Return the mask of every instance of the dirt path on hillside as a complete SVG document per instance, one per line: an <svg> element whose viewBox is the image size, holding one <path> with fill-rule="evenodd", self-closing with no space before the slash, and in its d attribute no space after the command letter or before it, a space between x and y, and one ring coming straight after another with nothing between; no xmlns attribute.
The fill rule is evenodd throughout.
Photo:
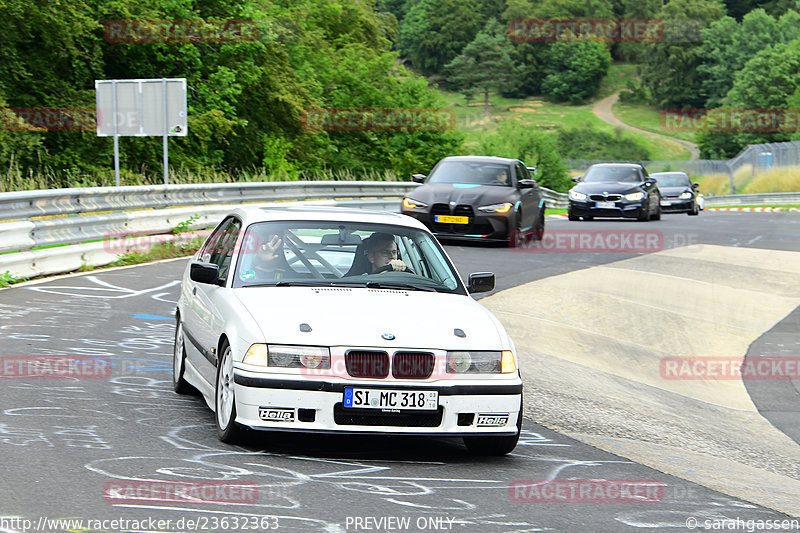
<svg viewBox="0 0 800 533"><path fill-rule="evenodd" d="M657 137L676 143L690 151L690 161L699 159L699 151L698 147L695 143L640 129L625 123L615 117L612 110L614 103L616 103L619 97L619 93L616 93L596 102L593 107L594 114L603 121L609 124L642 134Z"/></svg>

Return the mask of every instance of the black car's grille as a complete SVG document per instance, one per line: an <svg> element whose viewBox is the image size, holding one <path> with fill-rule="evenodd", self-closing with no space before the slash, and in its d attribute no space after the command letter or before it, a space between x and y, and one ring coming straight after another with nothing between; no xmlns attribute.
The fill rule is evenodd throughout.
<svg viewBox="0 0 800 533"><path fill-rule="evenodd" d="M590 199L594 201L613 201L615 202L621 200L622 195L618 194L609 194L607 195L595 194L590 195Z"/></svg>
<svg viewBox="0 0 800 533"><path fill-rule="evenodd" d="M338 425L361 426L384 426L407 427L437 427L441 425L443 414L443 407L439 406L437 411L418 413L413 412L399 413L387 413L380 410L364 409L355 410L345 409L341 403L336 403L334 407L334 422Z"/></svg>
<svg viewBox="0 0 800 533"><path fill-rule="evenodd" d="M382 351L373 351L353 350L345 353L345 361L348 374L353 377L382 379L387 377L389 373L389 357L387 353Z"/></svg>
<svg viewBox="0 0 800 533"><path fill-rule="evenodd" d="M431 376L434 368L435 359L433 353L421 352L397 352L392 359L392 377L399 379L426 379Z"/></svg>
<svg viewBox="0 0 800 533"><path fill-rule="evenodd" d="M473 209L471 205L461 204L454 207L452 212L448 204L439 203L433 205L431 209L431 225L434 232L449 233L475 233L473 226L475 218ZM435 222L436 215L459 216L463 216L468 218L468 224L459 224L441 223Z"/></svg>

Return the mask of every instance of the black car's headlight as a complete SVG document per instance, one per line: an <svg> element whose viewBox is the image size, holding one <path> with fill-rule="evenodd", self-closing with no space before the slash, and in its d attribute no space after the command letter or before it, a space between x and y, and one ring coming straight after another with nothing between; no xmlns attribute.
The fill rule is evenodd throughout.
<svg viewBox="0 0 800 533"><path fill-rule="evenodd" d="M330 368L330 351L328 347L281 345L253 344L248 350L244 358L243 363L259 366L290 368L325 369Z"/></svg>
<svg viewBox="0 0 800 533"><path fill-rule="evenodd" d="M638 201L643 199L644 197L644 193L642 192L633 192L635 193L630 193L625 195L624 198L629 201Z"/></svg>
<svg viewBox="0 0 800 533"><path fill-rule="evenodd" d="M688 199L692 198L692 193L688 191L686 191L679 196L679 199Z"/></svg>
<svg viewBox="0 0 800 533"><path fill-rule="evenodd" d="M478 211L485 212L499 213L503 214L509 212L513 206L513 204L507 202L505 203L501 203L478 207Z"/></svg>
<svg viewBox="0 0 800 533"><path fill-rule="evenodd" d="M448 351L446 357L446 369L447 373L457 374L468 373L511 373L516 371L516 366L512 352L508 350L502 351Z"/></svg>
<svg viewBox="0 0 800 533"><path fill-rule="evenodd" d="M428 204L414 200L410 198L404 198L402 203L403 207L408 209L423 208L428 207Z"/></svg>
<svg viewBox="0 0 800 533"><path fill-rule="evenodd" d="M583 193L572 190L570 190L569 192L569 196L570 200L583 201L587 199L587 195Z"/></svg>

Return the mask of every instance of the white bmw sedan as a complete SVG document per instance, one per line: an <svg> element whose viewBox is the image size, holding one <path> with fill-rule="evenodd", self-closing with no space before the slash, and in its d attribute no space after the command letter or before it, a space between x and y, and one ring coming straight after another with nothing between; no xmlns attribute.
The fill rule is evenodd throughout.
<svg viewBox="0 0 800 533"><path fill-rule="evenodd" d="M471 451L483 454L505 454L515 449L521 426L522 386L514 344L498 320L469 295L494 288L494 274L474 273L464 285L443 249L423 224L405 215L334 208L275 209L239 208L230 213L213 231L184 272L178 305L174 352L174 388L179 394L199 390L214 413L219 437L223 442L235 442L245 430L460 436Z"/></svg>

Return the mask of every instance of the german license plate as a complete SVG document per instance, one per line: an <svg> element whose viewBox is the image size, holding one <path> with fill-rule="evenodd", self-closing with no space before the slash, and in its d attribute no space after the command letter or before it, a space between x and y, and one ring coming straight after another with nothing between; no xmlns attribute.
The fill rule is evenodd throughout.
<svg viewBox="0 0 800 533"><path fill-rule="evenodd" d="M457 224L469 224L469 217L465 216L436 215L434 217L434 221L438 223Z"/></svg>
<svg viewBox="0 0 800 533"><path fill-rule="evenodd" d="M347 408L382 409L413 410L438 410L438 391L421 391L378 389L363 389L346 387L344 393L343 406Z"/></svg>
<svg viewBox="0 0 800 533"><path fill-rule="evenodd" d="M605 201L599 201L597 202L596 203L596 207L599 208L603 209L610 208L615 208L615 202Z"/></svg>
<svg viewBox="0 0 800 533"><path fill-rule="evenodd" d="M672 204L672 202L670 201L666 201L662 200L660 203L661 206L671 206Z"/></svg>

